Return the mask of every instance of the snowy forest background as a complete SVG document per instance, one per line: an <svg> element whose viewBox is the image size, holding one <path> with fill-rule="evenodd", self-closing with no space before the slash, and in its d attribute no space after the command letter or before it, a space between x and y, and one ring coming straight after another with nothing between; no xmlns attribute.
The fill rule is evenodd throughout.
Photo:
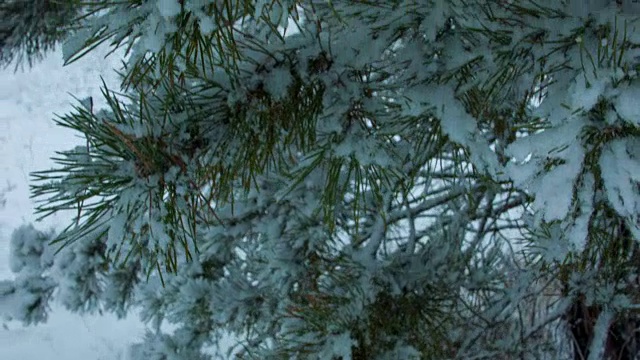
<svg viewBox="0 0 640 360"><path fill-rule="evenodd" d="M14 279L15 275L10 269L10 237L13 231L21 226L35 221L34 204L29 195L28 181L30 172L53 166L51 159L55 152L81 143L80 139L71 131L57 126L51 121L55 115L71 111L70 94L100 98L100 75L109 84L116 83L113 68L117 66L116 58L103 59L108 49L102 47L76 64L63 67L62 53L59 49L46 55L44 60L17 72L12 67L0 70L0 155L0 221L0 280ZM51 316L47 323L36 326L25 326L17 321L2 321L0 329L0 358L4 360L126 360L127 347L134 342L141 339L144 333L144 325L133 315L123 321L110 314L82 315L71 313L58 304L53 304ZM60 213L37 224L38 228L62 230L63 224L72 219L72 215Z"/></svg>

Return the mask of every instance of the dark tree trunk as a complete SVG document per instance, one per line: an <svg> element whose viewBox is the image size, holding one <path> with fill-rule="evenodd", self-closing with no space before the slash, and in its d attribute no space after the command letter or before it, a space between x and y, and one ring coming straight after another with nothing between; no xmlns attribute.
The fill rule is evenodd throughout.
<svg viewBox="0 0 640 360"><path fill-rule="evenodd" d="M568 310L566 319L572 336L573 346L574 360L583 360L588 358L590 342L593 337L593 333L595 322L600 312L597 308L587 306L584 301L584 296L578 296Z"/></svg>
<svg viewBox="0 0 640 360"><path fill-rule="evenodd" d="M615 229L615 234L612 241L603 249L599 249L603 255L596 267L601 270L605 270L611 274L610 281L620 284L626 284L625 294L630 297L636 302L640 299L638 269L640 265L640 244L632 235L625 224L621 222ZM608 330L605 345L603 360L633 360L640 359L640 314L627 312L617 314ZM586 360L589 356L589 348L594 336L595 324L602 311L601 304L587 305L584 294L579 294L574 300L565 317L573 343L573 360ZM568 283L565 282L565 296L569 293Z"/></svg>

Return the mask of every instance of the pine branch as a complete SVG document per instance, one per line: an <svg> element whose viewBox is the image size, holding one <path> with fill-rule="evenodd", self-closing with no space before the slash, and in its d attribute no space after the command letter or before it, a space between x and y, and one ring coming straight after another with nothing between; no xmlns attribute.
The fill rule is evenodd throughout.
<svg viewBox="0 0 640 360"><path fill-rule="evenodd" d="M80 6L76 4L77 0L35 0L31 1L15 0L5 0L0 5L0 17L2 21L0 25L0 66L6 66L15 61L17 66L26 61L31 66L59 43L63 39L67 36L73 25L73 20L79 13Z"/></svg>

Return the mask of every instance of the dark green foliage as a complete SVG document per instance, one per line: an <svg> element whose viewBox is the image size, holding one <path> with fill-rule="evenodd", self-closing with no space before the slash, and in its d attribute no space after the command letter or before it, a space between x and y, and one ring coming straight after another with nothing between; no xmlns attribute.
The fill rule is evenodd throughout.
<svg viewBox="0 0 640 360"><path fill-rule="evenodd" d="M73 19L77 14L78 5L74 5L75 0L3 0L0 4L0 66L7 66L15 60L16 66L26 61L31 66L37 60L41 59L46 52L53 49L57 43L67 35Z"/></svg>

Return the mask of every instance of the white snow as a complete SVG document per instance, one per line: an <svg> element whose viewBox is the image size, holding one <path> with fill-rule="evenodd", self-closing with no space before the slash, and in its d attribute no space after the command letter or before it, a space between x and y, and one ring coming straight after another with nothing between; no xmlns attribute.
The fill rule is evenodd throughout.
<svg viewBox="0 0 640 360"><path fill-rule="evenodd" d="M589 355L588 360L598 360L603 358L604 354L607 337L608 330L614 320L615 315L614 312L609 309L605 309L598 317L596 321L594 329L594 333L589 350Z"/></svg>
<svg viewBox="0 0 640 360"><path fill-rule="evenodd" d="M600 158L600 165L605 189L610 205L622 216L626 218L629 228L635 236L640 236L640 197L640 191L637 186L640 182L640 162L637 156L640 143L637 139L617 139L609 143L605 148Z"/></svg>
<svg viewBox="0 0 640 360"><path fill-rule="evenodd" d="M181 6L178 0L157 0L157 6L159 10L161 15L166 19L171 18L180 14Z"/></svg>
<svg viewBox="0 0 640 360"><path fill-rule="evenodd" d="M537 134L518 139L507 148L507 154L517 161L522 161L530 157L530 161L523 163L511 163L507 165L507 173L517 186L528 190L537 197L532 206L538 213L539 219L549 221L563 219L567 214L572 201L572 191L576 177L580 174L583 165L584 151L578 140L580 132L585 124L580 118L568 120L564 125L549 129ZM550 159L558 160L562 162L544 171Z"/></svg>
<svg viewBox="0 0 640 360"><path fill-rule="evenodd" d="M276 67L267 76L264 83L266 90L276 99L282 99L286 97L289 86L293 83L293 78L290 73L288 69L280 67Z"/></svg>
<svg viewBox="0 0 640 360"><path fill-rule="evenodd" d="M637 102L640 97L640 86L635 86L631 86L622 91L619 96L616 100L614 104L617 112L623 119L635 125L640 125L640 104Z"/></svg>
<svg viewBox="0 0 640 360"><path fill-rule="evenodd" d="M54 52L32 69L14 73L12 67L0 71L0 155L0 213L0 280L12 278L9 266L9 241L12 231L21 225L35 220L33 213L34 202L29 199L28 181L30 172L50 168L54 164L49 160L55 150L68 150L84 140L68 130L55 126L52 120L55 114L64 114L70 111L74 101L70 93L81 99L92 95L97 108L103 105L100 95L100 74L110 86L117 86L115 75L111 70L118 62L119 56L113 56L105 60L106 49L100 48L84 58L64 68L61 51ZM135 315L120 321L113 316L81 316L69 313L59 306L53 306L48 323L27 328L16 322L4 323L0 330L0 360L35 360L50 359L73 360L126 360L127 345L142 339L144 328ZM71 214L58 214L34 225L40 230L46 230L51 227L59 229L69 221Z"/></svg>
<svg viewBox="0 0 640 360"><path fill-rule="evenodd" d="M56 310L51 313L48 323L30 327L25 327L15 324L8 325L8 329L0 329L0 357L4 360L41 360L45 359L58 360L127 360L126 355L128 350L125 345L131 343L136 336L142 337L141 327L137 326L130 320L119 321L113 317L101 316L87 316L83 317L71 315L64 311Z"/></svg>

